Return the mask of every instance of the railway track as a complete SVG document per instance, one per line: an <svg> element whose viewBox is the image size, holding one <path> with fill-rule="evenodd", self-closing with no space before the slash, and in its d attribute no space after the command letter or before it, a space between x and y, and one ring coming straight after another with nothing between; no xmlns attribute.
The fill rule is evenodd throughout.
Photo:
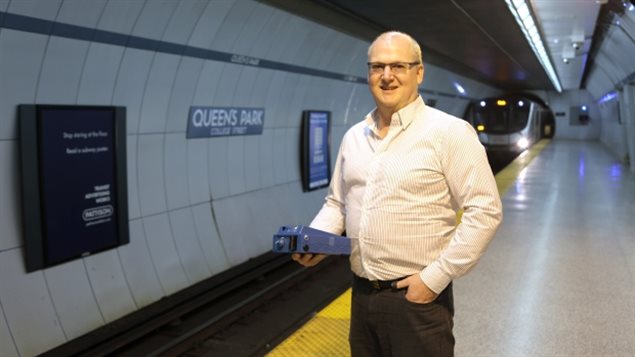
<svg viewBox="0 0 635 357"><path fill-rule="evenodd" d="M263 355L331 300L340 294L349 286L350 276L347 257L330 257L314 268L304 268L291 260L289 256L268 253L247 263L206 280L81 337L42 354L42 357L67 355L82 356L199 356L210 355L219 356L230 355L234 357Z"/></svg>

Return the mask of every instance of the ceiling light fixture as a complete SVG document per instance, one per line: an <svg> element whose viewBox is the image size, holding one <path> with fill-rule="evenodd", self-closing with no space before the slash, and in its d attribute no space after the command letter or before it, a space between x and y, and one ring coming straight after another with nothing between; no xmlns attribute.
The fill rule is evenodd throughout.
<svg viewBox="0 0 635 357"><path fill-rule="evenodd" d="M558 92L562 92L562 87L546 50L535 22L531 14L528 6L526 0L505 0L506 3L509 9L514 16L530 45L554 86Z"/></svg>
<svg viewBox="0 0 635 357"><path fill-rule="evenodd" d="M455 82L453 83L456 90L461 94L465 94L466 92L465 90L459 83Z"/></svg>

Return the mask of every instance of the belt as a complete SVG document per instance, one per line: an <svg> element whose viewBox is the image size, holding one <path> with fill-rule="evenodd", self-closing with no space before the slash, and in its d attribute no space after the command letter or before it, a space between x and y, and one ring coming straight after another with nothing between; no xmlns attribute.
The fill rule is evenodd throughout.
<svg viewBox="0 0 635 357"><path fill-rule="evenodd" d="M354 282L364 287L379 291L389 289L396 291L401 289L396 287L396 283L401 280L405 278L405 277L400 278L392 280L370 280L354 275Z"/></svg>

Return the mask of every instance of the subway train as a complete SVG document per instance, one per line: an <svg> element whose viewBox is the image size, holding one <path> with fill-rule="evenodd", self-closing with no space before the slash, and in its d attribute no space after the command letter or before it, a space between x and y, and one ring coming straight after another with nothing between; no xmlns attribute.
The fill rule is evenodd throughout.
<svg viewBox="0 0 635 357"><path fill-rule="evenodd" d="M470 102L467 107L464 118L474 126L481 142L489 152L501 152L520 153L544 137L553 137L555 129L553 112L539 97L525 94L514 94L497 97L486 98Z"/></svg>

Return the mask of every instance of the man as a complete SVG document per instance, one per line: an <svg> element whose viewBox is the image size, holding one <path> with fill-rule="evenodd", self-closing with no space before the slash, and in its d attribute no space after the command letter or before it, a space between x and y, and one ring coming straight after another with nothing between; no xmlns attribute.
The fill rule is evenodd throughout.
<svg viewBox="0 0 635 357"><path fill-rule="evenodd" d="M473 129L467 122L425 105L418 93L418 86L423 82L424 70L420 47L414 39L403 33L392 31L380 35L370 46L368 52L368 84L377 106L365 119L348 130L342 140L326 201L310 226L340 235L344 230L352 240L350 262L354 277L349 340L352 356L452 356L454 350L452 281L471 269L486 249L502 219L502 208L496 185L483 148ZM293 259L305 266L312 266L324 259L324 255L294 254ZM463 208L461 223L457 224L457 212Z"/></svg>

